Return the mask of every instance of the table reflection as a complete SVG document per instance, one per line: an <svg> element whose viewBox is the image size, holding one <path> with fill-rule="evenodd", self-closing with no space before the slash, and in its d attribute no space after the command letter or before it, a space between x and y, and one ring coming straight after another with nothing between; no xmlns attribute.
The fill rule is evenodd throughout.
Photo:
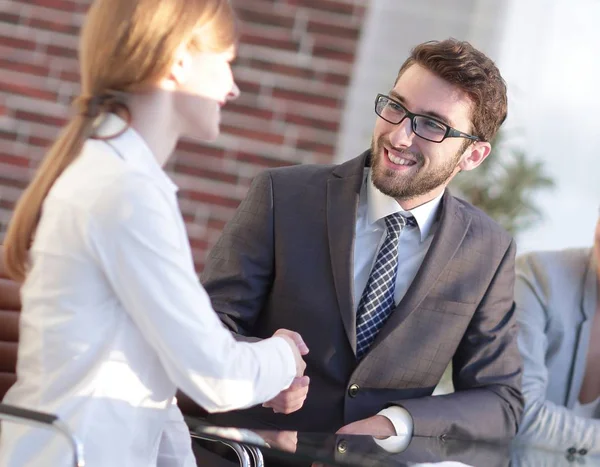
<svg viewBox="0 0 600 467"><path fill-rule="evenodd" d="M203 423L191 425L191 431L212 439L236 441L246 446L257 446L264 455L266 467L283 465L288 466L317 466L321 465L342 466L426 466L434 465L448 467L460 466L487 467L545 467L581 465L600 465L600 456L591 456L587 454L554 452L522 444L517 441L504 444L441 438L413 437L405 450L396 453L387 451L379 441L370 436L352 435L340 435L320 433L302 433L287 431L253 430L242 428L226 428Z"/></svg>

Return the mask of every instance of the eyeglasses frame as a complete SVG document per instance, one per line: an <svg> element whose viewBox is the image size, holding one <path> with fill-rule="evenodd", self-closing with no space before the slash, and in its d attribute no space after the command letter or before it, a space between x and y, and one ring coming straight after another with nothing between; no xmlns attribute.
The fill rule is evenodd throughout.
<svg viewBox="0 0 600 467"><path fill-rule="evenodd" d="M469 139L473 141L483 141L479 137L462 132L435 118L428 115L418 114L411 112L401 103L385 94L378 93L375 100L375 112L378 117L391 124L395 125L399 125L408 117L411 121L411 129L415 135L425 140L436 143L441 143L447 138L453 138L457 137ZM432 120L446 128L446 132L440 141L438 141L423 137L416 132L416 127L415 118L418 117L426 118ZM405 113L404 117L398 122L391 121L385 118L377 112L377 105L380 99L382 98L392 102L402 108Z"/></svg>

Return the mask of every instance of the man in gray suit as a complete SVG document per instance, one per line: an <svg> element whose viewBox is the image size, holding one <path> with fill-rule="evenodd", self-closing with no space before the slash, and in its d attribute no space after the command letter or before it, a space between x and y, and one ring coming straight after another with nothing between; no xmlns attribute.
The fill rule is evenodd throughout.
<svg viewBox="0 0 600 467"><path fill-rule="evenodd" d="M300 332L309 348L306 375L268 404L242 412L212 417L219 423L298 430L372 434L377 436L410 435L503 439L515 435L522 411L520 387L521 359L517 348L513 301L515 245L511 237L484 213L451 195L445 188L457 172L476 169L490 153L490 143L506 116L506 86L493 62L466 42L447 40L417 45L400 70L392 90L375 98L376 121L371 149L339 166L308 165L270 170L256 177L248 194L207 259L202 281L224 323L241 338L265 338L282 326ZM455 393L432 398L431 394L451 360Z"/></svg>
<svg viewBox="0 0 600 467"><path fill-rule="evenodd" d="M525 398L525 410L519 438L544 448L564 451L573 456L600 453L600 224L600 218L596 226L594 247L528 253L518 258L515 293L520 331L518 340L524 360L523 391Z"/></svg>

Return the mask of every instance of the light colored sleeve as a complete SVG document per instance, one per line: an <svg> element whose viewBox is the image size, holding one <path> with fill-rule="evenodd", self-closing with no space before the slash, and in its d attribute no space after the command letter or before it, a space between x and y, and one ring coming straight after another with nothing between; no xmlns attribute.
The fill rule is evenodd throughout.
<svg viewBox="0 0 600 467"><path fill-rule="evenodd" d="M383 449L391 453L398 453L404 451L408 446L412 437L413 429L413 422L410 413L402 407L396 406L390 406L380 411L378 414L384 416L389 419L394 426L397 436L384 439L380 439L374 438L374 442Z"/></svg>
<svg viewBox="0 0 600 467"><path fill-rule="evenodd" d="M600 421L579 417L566 407L557 405L545 398L548 382L548 370L545 359L548 348L548 342L545 330L548 324L547 312L544 295L540 288L532 268L522 259L520 259L515 287L515 299L517 306L519 329L518 342L523 358L524 369L522 383L522 390L525 400L525 409L517 437L530 444L563 452L572 447L579 449L585 448L589 453L600 453Z"/></svg>
<svg viewBox="0 0 600 467"><path fill-rule="evenodd" d="M210 412L225 411L253 406L271 399L281 391L289 387L295 375L295 360L291 349L284 339L277 337L254 343L237 342L223 325L213 310L208 296L199 282L194 267L183 222L174 194L163 192L152 182L141 175L130 174L110 187L97 201L90 212L90 247L122 305L155 351L172 382L196 402Z"/></svg>
<svg viewBox="0 0 600 467"><path fill-rule="evenodd" d="M157 459L156 467L196 467L197 465L193 451L189 429L178 406L175 397L168 409L168 417L161 437Z"/></svg>

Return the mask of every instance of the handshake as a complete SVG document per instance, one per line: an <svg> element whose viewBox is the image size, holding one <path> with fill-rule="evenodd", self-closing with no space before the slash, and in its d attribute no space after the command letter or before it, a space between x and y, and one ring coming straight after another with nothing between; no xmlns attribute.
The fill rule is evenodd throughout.
<svg viewBox="0 0 600 467"><path fill-rule="evenodd" d="M293 351L296 363L296 376L289 388L281 392L274 398L264 403L262 407L267 407L272 409L276 413L290 414L298 410L302 407L307 396L310 380L308 376L304 376L304 372L306 368L306 364L301 356L308 354L309 350L299 333L285 329L279 329L274 333L273 337L280 337L287 341Z"/></svg>

